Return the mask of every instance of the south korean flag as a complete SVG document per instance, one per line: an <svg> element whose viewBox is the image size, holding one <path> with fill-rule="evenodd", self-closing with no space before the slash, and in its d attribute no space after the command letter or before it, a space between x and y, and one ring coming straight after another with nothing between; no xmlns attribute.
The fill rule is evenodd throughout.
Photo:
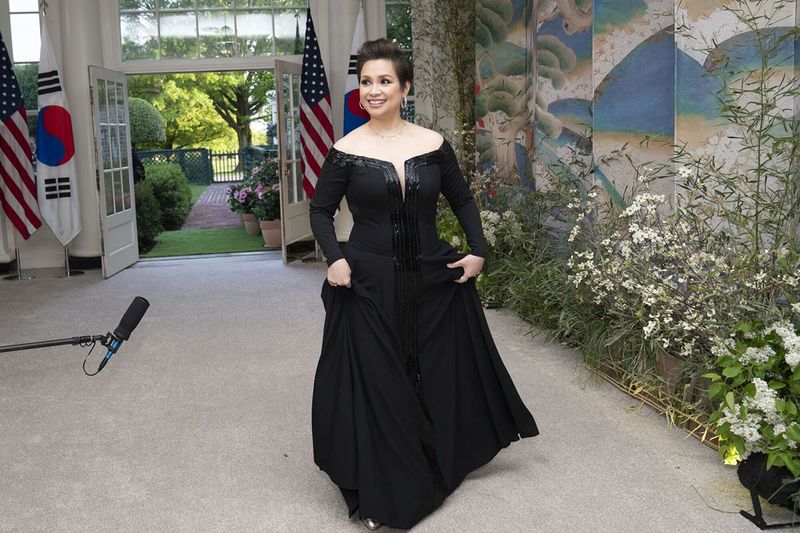
<svg viewBox="0 0 800 533"><path fill-rule="evenodd" d="M38 103L39 107L36 140L38 202L42 216L60 242L66 246L81 230L79 203L76 188L76 171L74 138L71 117L59 74L59 70L48 32L45 18L42 16L41 51L38 79Z"/></svg>

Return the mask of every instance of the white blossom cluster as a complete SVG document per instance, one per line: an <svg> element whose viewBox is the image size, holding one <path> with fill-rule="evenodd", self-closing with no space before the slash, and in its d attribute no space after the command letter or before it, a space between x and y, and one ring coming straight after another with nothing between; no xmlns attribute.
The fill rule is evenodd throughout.
<svg viewBox="0 0 800 533"><path fill-rule="evenodd" d="M762 437L760 430L761 417L753 416L747 416L743 418L726 408L723 411L723 416L718 423L729 423L731 427L731 432L743 438L749 451L761 451Z"/></svg>
<svg viewBox="0 0 800 533"><path fill-rule="evenodd" d="M731 337L726 339L718 339L712 344L711 349L711 353L717 358L721 357L725 355L730 355L732 351L735 346L735 342Z"/></svg>
<svg viewBox="0 0 800 533"><path fill-rule="evenodd" d="M498 224L500 220L500 215L493 211L485 210L480 212L480 216L484 232L484 235L489 246L494 247L496 243L496 232Z"/></svg>
<svg viewBox="0 0 800 533"><path fill-rule="evenodd" d="M603 305L612 312L630 316L641 316L643 320L643 335L658 342L665 349L674 349L676 353L689 357L715 336L706 327L714 323L717 311L703 292L694 290L696 284L728 270L725 260L698 247L686 222L666 225L658 212L666 200L664 195L644 192L635 196L629 205L619 214L618 219L624 227L591 245L592 249L575 251L568 262L570 281L577 287L584 286L590 290L594 303ZM576 223L568 237L569 243L574 241L581 235L584 215L593 209L586 202L576 201L567 205L569 209L577 210Z"/></svg>
<svg viewBox="0 0 800 533"><path fill-rule="evenodd" d="M666 199L664 195L647 193L640 193L635 197L631 203L620 215L621 218L630 217L643 214L651 214L657 211L658 207L665 203Z"/></svg>
<svg viewBox="0 0 800 533"><path fill-rule="evenodd" d="M773 348L769 346L765 346L760 348L751 346L747 348L743 354L739 357L739 361L743 364L751 364L764 363L768 361L770 357L774 356L776 354Z"/></svg>
<svg viewBox="0 0 800 533"><path fill-rule="evenodd" d="M791 323L783 322L779 322L769 327L764 333L776 332L781 338L783 346L786 352L784 357L786 362L790 367L793 372L800 362L800 337L795 332L794 328Z"/></svg>
<svg viewBox="0 0 800 533"><path fill-rule="evenodd" d="M723 408L723 416L719 422L730 424L731 432L743 438L749 452L761 451L767 443L762 431L762 424L771 425L776 436L783 435L787 427L787 421L777 410L776 401L778 397L777 391L770 388L766 381L755 377L752 382L755 387L755 393L753 397L746 396L742 401L741 406L735 403L733 411L727 408ZM784 436L784 440L789 447L795 448L798 444Z"/></svg>
<svg viewBox="0 0 800 533"><path fill-rule="evenodd" d="M522 226L515 212L508 210L501 214L490 210L484 210L480 212L480 216L486 240L489 246L494 248L500 244L504 238L512 237L521 233Z"/></svg>
<svg viewBox="0 0 800 533"><path fill-rule="evenodd" d="M761 412L768 422L773 423L781 418L777 411L775 401L777 398L777 392L769 387L765 380L758 378L754 378L752 382L756 389L756 393L752 398L748 397L744 397L743 404L750 410L756 410Z"/></svg>

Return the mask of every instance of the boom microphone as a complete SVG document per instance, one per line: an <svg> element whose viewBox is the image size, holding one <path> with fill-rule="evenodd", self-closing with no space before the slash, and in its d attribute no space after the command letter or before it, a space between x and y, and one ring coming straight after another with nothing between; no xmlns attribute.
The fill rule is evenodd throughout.
<svg viewBox="0 0 800 533"><path fill-rule="evenodd" d="M136 296L121 319L119 324L113 333L108 333L105 340L102 344L108 348L107 353L99 365L97 372L101 371L113 355L117 352L123 341L129 340L131 334L138 325L150 304L144 297Z"/></svg>

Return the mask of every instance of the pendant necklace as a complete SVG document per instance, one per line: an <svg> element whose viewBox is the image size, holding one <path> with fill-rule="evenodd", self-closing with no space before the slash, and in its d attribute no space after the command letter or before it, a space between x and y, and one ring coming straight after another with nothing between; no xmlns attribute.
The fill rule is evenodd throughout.
<svg viewBox="0 0 800 533"><path fill-rule="evenodd" d="M371 121L367 123L369 127L373 134L377 136L386 141L392 141L400 137L404 130L407 123L404 121L400 129L396 134L392 135L383 135L377 132L372 125Z"/></svg>

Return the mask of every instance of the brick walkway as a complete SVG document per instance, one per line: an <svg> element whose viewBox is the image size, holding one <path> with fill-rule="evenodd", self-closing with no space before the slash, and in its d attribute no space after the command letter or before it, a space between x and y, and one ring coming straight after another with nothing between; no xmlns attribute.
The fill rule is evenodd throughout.
<svg viewBox="0 0 800 533"><path fill-rule="evenodd" d="M210 184L193 206L183 226L183 229L191 229L225 227L233 227L241 225L240 215L231 211L227 204L226 196L225 192L230 184Z"/></svg>

